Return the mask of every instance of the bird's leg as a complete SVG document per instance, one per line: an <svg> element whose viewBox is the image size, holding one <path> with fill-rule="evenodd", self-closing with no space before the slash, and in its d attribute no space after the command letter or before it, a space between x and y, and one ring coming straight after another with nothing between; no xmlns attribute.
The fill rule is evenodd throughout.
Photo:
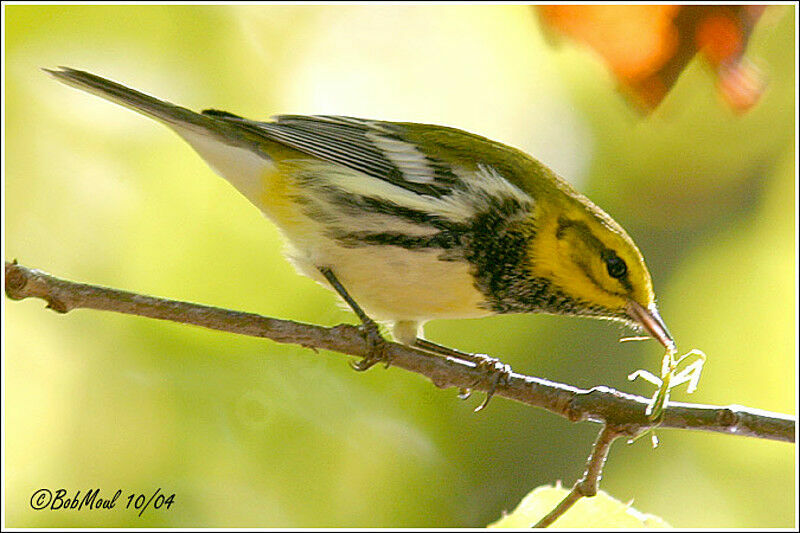
<svg viewBox="0 0 800 533"><path fill-rule="evenodd" d="M510 365L502 363L499 359L483 354L477 354L464 352L429 341L425 339L417 338L414 344L414 346L423 350L440 355L452 357L468 361L474 363L478 369L486 370L489 374L494 376L494 382L485 399L475 410L477 412L485 408L488 404L498 386L507 386L512 372ZM467 398L470 393L470 389L463 389L461 395L462 398Z"/></svg>
<svg viewBox="0 0 800 533"><path fill-rule="evenodd" d="M370 318L350 295L333 273L332 270L326 267L318 267L319 270L338 294L339 294L358 317L362 323L361 329L368 344L369 350L368 355L361 360L356 362L352 362L351 365L356 371L363 371L367 370L377 363L383 361L389 366L390 360L387 350L387 342L381 334L378 325Z"/></svg>

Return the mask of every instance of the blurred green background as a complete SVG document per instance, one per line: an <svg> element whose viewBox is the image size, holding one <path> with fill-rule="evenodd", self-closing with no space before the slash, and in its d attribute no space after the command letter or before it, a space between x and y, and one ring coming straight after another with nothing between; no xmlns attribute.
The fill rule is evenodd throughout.
<svg viewBox="0 0 800 533"><path fill-rule="evenodd" d="M746 115L733 116L714 89L714 78L701 61L693 61L657 113L643 120L625 101L596 55L575 45L552 46L527 6L5 6L5 257L71 279L331 326L354 319L327 290L296 274L282 256L279 235L259 211L216 175L173 133L142 116L57 83L38 69L63 65L85 69L191 108L214 107L257 119L280 113L337 114L445 124L476 132L523 149L557 170L625 226L648 259L664 318L682 349L700 348L710 356L697 393L674 392L673 399L716 404L733 403L794 414L797 401L795 215L795 7L770 7L755 30L747 50L771 82L760 103ZM217 526L250 527L484 526L512 508L534 487L560 480L569 485L579 476L597 428L498 398L482 414L473 414L479 395L464 401L399 368L353 373L344 356L140 318L81 310L62 316L44 309L43 302L4 300L5 513L7 527ZM607 493L681 527L789 527L796 523L795 445L732 436L663 430L656 451L645 439L632 445L615 444L602 482ZM658 369L661 351L656 343L617 343L625 331L609 323L544 316L515 316L429 323L428 338L454 347L495 354L518 371L585 387L602 384L649 396L652 387L625 379L636 368ZM28 501L41 487L151 493L158 488L177 495L170 511L32 511Z"/></svg>

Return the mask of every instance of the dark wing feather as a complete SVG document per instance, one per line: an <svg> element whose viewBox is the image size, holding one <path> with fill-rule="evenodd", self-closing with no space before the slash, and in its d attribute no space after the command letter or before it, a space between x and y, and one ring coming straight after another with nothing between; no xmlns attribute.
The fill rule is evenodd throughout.
<svg viewBox="0 0 800 533"><path fill-rule="evenodd" d="M249 130L314 157L350 168L417 193L441 197L451 192L454 185L460 181L446 164L418 151L418 160L405 162L375 142L377 137L387 142L410 143L402 138L402 125L396 123L376 121L340 116L315 116L283 115L275 117L275 122L257 122L211 110L210 115L226 121L235 122Z"/></svg>

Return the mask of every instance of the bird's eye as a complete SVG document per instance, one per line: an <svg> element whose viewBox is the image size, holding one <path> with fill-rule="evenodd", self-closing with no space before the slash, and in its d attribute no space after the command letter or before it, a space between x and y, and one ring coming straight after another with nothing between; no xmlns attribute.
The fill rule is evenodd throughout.
<svg viewBox="0 0 800 533"><path fill-rule="evenodd" d="M612 277L618 279L622 278L626 275L628 270L625 261L618 256L612 251L604 254L604 258L608 273Z"/></svg>

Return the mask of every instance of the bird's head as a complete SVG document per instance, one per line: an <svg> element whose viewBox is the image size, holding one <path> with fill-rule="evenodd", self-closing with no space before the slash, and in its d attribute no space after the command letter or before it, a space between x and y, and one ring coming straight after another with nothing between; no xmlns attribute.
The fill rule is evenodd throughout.
<svg viewBox="0 0 800 533"><path fill-rule="evenodd" d="M674 349L674 343L657 310L651 278L642 255L631 238L613 219L583 196L573 193L557 206L542 206L536 218L536 233L530 244L529 254L531 274L549 280L553 287L565 297L568 303L555 312L616 320L624 322L638 330L645 330L668 349Z"/></svg>

